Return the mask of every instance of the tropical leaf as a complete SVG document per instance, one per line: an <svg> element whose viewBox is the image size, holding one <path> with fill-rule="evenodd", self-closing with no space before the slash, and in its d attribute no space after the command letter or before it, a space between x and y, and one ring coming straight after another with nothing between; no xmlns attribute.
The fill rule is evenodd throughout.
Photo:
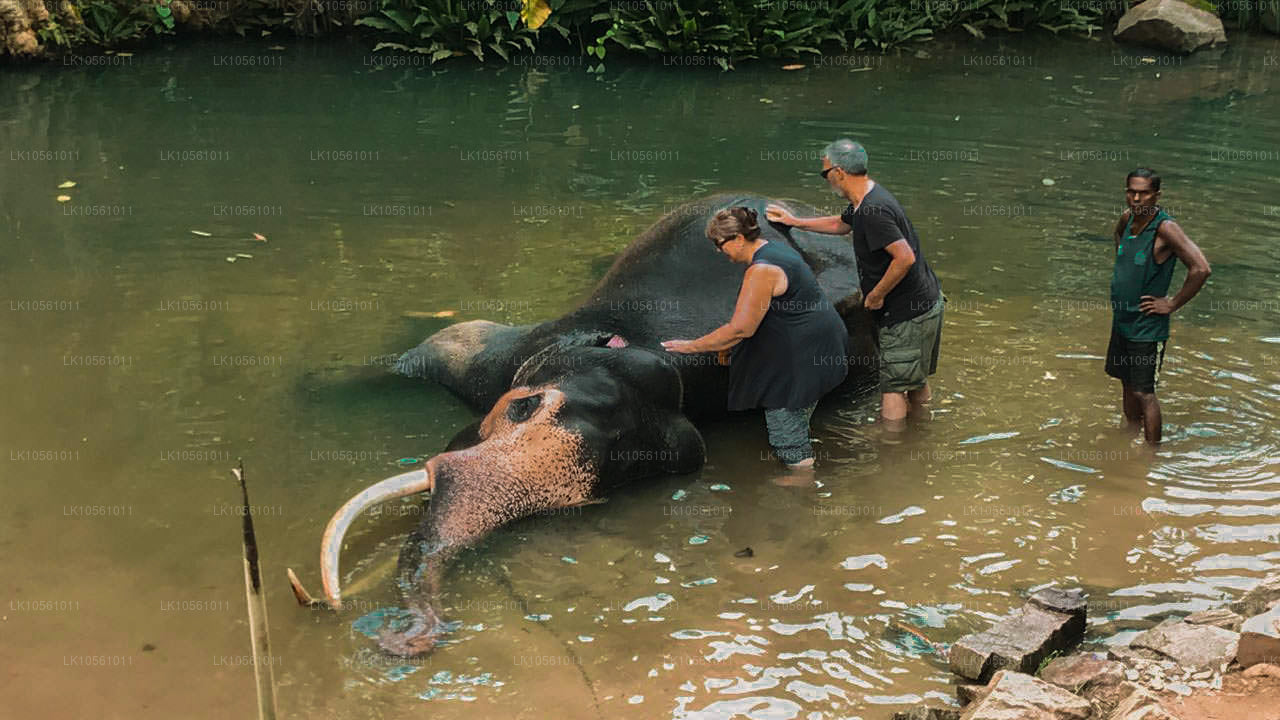
<svg viewBox="0 0 1280 720"><path fill-rule="evenodd" d="M551 9L546 0L522 0L522 8L519 15L529 29L536 30L542 26L551 13Z"/></svg>

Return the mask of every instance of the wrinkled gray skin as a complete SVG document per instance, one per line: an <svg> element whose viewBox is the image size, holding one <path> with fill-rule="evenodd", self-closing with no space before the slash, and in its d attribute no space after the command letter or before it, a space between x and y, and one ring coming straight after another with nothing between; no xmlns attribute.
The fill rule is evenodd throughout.
<svg viewBox="0 0 1280 720"><path fill-rule="evenodd" d="M704 230L715 210L734 205L750 205L765 219L764 206L772 201L803 217L819 214L812 207L750 195L720 195L687 204L667 215L626 248L583 303L565 316L536 325L514 327L483 321L462 322L439 331L401 357L395 369L402 374L441 383L486 417L460 432L443 452L430 460L415 489L432 491L427 514L401 551L398 580L407 615L406 624L384 634L379 643L390 652L407 656L429 651L445 629L435 608L445 567L457 552L500 526L533 513L594 502L621 484L662 474L693 472L704 463L703 439L690 421L726 414L728 369L714 362L714 355L676 355L662 351L661 340L699 337L727 321L733 312L744 269L716 251ZM762 222L765 239L789 244L801 253L849 329L849 386L866 383L875 373L873 322L861 304L854 256L847 237L826 236ZM325 540L334 568L330 601L337 599L336 556L344 526Z"/></svg>

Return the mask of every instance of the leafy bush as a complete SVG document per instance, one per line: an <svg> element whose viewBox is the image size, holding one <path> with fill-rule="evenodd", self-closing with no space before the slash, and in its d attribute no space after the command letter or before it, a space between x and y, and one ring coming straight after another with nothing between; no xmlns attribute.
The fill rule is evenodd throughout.
<svg viewBox="0 0 1280 720"><path fill-rule="evenodd" d="M850 0L842 9L849 13L849 31L854 35L853 46L860 47L864 44L883 49L908 42L929 39L937 32L962 30L981 40L990 31L1015 32L1038 27L1055 33L1064 32L1089 34L1101 29L1100 21L1107 5L1101 2L1074 7L1059 0Z"/></svg>
<svg viewBox="0 0 1280 720"><path fill-rule="evenodd" d="M487 51L507 62L514 53L535 51L541 33L556 31L564 41L574 36L570 30L589 23L587 17L590 4L581 0L555 0L549 4L543 0L383 0L380 13L357 20L356 24L392 33L398 41L379 43L374 49L394 49L430 55L432 63L447 57L469 54L484 62Z"/></svg>
<svg viewBox="0 0 1280 720"><path fill-rule="evenodd" d="M837 19L824 2L813 0L645 0L642 7L639 2L610 7L611 29L605 34L608 40L627 50L647 54L711 56L723 68L729 68L735 60L763 58L795 58L807 54L819 55L824 43L846 47L844 35L837 27Z"/></svg>
<svg viewBox="0 0 1280 720"><path fill-rule="evenodd" d="M170 34L174 27L174 20L168 0L160 0L140 4L107 0L89 0L75 7L82 23L73 32L72 41L82 39L97 45L111 46L151 34Z"/></svg>

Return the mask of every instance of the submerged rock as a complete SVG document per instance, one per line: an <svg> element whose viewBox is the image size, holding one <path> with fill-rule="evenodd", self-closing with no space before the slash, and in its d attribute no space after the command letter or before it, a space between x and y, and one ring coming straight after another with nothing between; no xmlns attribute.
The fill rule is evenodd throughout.
<svg viewBox="0 0 1280 720"><path fill-rule="evenodd" d="M1119 41L1186 54L1208 45L1227 42L1226 35L1221 20L1212 13L1194 7L1181 0L1146 0L1127 11L1119 20L1114 36Z"/></svg>

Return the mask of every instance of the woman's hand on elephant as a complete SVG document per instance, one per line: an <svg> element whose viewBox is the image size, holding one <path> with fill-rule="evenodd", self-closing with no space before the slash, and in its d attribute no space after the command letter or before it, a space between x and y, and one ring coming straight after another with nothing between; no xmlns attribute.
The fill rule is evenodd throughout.
<svg viewBox="0 0 1280 720"><path fill-rule="evenodd" d="M789 212L777 205L771 204L766 207L766 216L769 221L786 225L793 226L797 224L797 219Z"/></svg>
<svg viewBox="0 0 1280 720"><path fill-rule="evenodd" d="M662 346L668 351L678 353L687 354L700 352L693 347L694 341L688 340L673 339L661 342Z"/></svg>

